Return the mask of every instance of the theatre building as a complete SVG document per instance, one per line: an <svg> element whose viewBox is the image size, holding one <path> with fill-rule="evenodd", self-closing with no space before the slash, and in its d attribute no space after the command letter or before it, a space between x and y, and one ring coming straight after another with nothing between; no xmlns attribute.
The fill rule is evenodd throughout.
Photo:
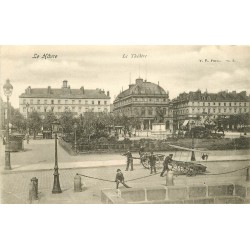
<svg viewBox="0 0 250 250"><path fill-rule="evenodd" d="M19 110L26 118L30 111L31 112L35 110L44 118L45 113L51 111L55 113L55 115L59 117L63 112L68 111L74 112L75 117L85 112L91 111L94 112L110 112L110 95L108 90L106 94L104 90L98 89L85 89L83 86L78 89L71 89L68 83L65 79L61 88L52 88L49 86L46 88L34 88L28 87L19 97Z"/></svg>
<svg viewBox="0 0 250 250"><path fill-rule="evenodd" d="M155 116L157 115L157 110L161 109L164 117L164 122L166 126L166 129L170 129L172 119L169 115L169 93L164 90L159 84L152 83L142 79L138 77L134 84L130 84L128 89L123 91L115 98L114 103L114 113L119 114L123 114L129 117L138 117L141 121L141 130L152 130L152 124L155 120Z"/></svg>

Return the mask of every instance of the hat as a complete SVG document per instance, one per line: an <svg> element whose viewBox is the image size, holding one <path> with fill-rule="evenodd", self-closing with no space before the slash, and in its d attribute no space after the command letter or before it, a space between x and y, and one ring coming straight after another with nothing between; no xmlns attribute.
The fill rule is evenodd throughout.
<svg viewBox="0 0 250 250"><path fill-rule="evenodd" d="M173 154L169 154L169 156L173 156Z"/></svg>
<svg viewBox="0 0 250 250"><path fill-rule="evenodd" d="M117 172L122 171L119 169L117 169Z"/></svg>
<svg viewBox="0 0 250 250"><path fill-rule="evenodd" d="M151 154L153 154L153 151L151 151Z"/></svg>

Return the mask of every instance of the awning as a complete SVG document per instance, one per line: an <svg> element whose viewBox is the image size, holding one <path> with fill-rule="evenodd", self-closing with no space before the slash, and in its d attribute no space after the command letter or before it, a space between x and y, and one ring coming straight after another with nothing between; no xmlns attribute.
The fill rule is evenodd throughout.
<svg viewBox="0 0 250 250"><path fill-rule="evenodd" d="M183 124L182 125L182 126L186 126L188 124L189 120L185 120Z"/></svg>

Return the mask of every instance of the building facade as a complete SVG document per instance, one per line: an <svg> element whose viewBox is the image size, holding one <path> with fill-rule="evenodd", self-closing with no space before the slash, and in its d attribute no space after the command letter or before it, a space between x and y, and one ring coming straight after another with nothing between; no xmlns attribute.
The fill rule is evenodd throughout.
<svg viewBox="0 0 250 250"><path fill-rule="evenodd" d="M195 91L197 92L192 92L179 94L177 98L173 99L171 103L171 111L173 114L173 121L174 129L179 129L181 125L186 125L189 121L198 117L204 118L209 115L213 118L228 117L238 114L250 113L250 98L245 91L238 93L235 91L230 92L226 91L222 91L218 93L208 93L207 91L203 93L199 90Z"/></svg>
<svg viewBox="0 0 250 250"><path fill-rule="evenodd" d="M26 118L29 112L36 111L44 117L45 113L51 111L55 113L55 115L59 117L64 111L69 111L73 112L75 116L82 114L82 113L91 111L94 112L110 112L110 95L108 90L106 94L104 90L98 89L85 89L82 87L79 89L71 89L68 83L65 79L61 88L57 88L55 89L48 86L48 88L31 88L30 86L26 89L24 93L19 96L19 110Z"/></svg>
<svg viewBox="0 0 250 250"><path fill-rule="evenodd" d="M129 117L138 117L141 121L141 130L152 130L152 125L158 112L160 109L163 114L164 118L164 122L166 125L166 129L170 129L170 121L172 121L169 116L169 93L164 90L159 84L155 84L139 78L137 78L134 84L130 84L129 88L119 94L115 99L113 104L114 106L114 113L119 114L123 114Z"/></svg>

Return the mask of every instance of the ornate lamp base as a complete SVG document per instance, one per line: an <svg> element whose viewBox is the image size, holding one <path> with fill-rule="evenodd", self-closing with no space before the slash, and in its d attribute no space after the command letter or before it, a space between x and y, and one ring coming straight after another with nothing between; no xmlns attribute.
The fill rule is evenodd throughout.
<svg viewBox="0 0 250 250"><path fill-rule="evenodd" d="M59 176L59 174L54 174L54 182L53 187L52 194L55 194L62 193L62 191L60 187Z"/></svg>

